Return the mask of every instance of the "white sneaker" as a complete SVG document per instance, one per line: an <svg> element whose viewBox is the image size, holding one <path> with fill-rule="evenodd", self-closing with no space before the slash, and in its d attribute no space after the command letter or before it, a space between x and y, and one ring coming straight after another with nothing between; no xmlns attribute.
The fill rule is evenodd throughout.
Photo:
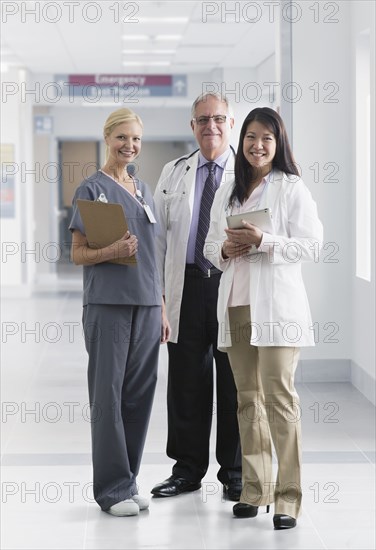
<svg viewBox="0 0 376 550"><path fill-rule="evenodd" d="M131 497L134 502L138 505L140 510L144 510L148 508L149 506L149 499L146 497L141 496L137 494L136 494Z"/></svg>
<svg viewBox="0 0 376 550"><path fill-rule="evenodd" d="M129 499L122 501L111 506L107 512L112 515L120 517L125 516L129 516L138 515L140 508L138 504L132 499Z"/></svg>

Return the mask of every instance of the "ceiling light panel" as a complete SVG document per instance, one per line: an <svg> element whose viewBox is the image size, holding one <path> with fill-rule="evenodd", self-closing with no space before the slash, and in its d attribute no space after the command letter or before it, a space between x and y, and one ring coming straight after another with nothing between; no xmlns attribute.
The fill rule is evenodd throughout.
<svg viewBox="0 0 376 550"><path fill-rule="evenodd" d="M123 66L134 66L132 67L139 66L167 66L171 65L171 61L157 61L141 60L135 61L131 60L133 61L123 61Z"/></svg>
<svg viewBox="0 0 376 550"><path fill-rule="evenodd" d="M126 49L122 50L122 54L137 55L171 55L175 54L175 50L171 49L167 50L163 49L152 49L148 50L144 49Z"/></svg>
<svg viewBox="0 0 376 550"><path fill-rule="evenodd" d="M180 24L184 25L184 24L188 23L189 19L188 17L138 17L138 21L142 24L151 24L155 25L156 24L165 25L176 24Z"/></svg>
<svg viewBox="0 0 376 550"><path fill-rule="evenodd" d="M147 34L126 34L122 36L122 40L127 41L146 41L150 40L151 36Z"/></svg>

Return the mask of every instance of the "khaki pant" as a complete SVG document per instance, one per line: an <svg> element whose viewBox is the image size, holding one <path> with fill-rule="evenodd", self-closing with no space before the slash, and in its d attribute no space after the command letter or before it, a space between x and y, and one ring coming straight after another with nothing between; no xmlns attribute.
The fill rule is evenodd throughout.
<svg viewBox="0 0 376 550"><path fill-rule="evenodd" d="M288 347L258 347L250 345L250 306L229 307L229 315L232 340L232 347L227 350L237 389L238 403L238 418L242 452L242 465L243 487L240 502L260 506L275 502L275 514L288 514L296 519L299 515L302 495L301 490L301 431L300 420L301 412L299 398L294 386L294 375L299 357L300 348ZM272 468L272 442L273 442L278 462L277 482L273 481Z"/></svg>

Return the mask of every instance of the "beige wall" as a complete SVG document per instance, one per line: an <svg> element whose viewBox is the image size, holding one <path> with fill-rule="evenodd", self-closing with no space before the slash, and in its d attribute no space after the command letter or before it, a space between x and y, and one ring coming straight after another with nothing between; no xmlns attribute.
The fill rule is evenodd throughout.
<svg viewBox="0 0 376 550"><path fill-rule="evenodd" d="M71 207L73 197L75 190L84 179L92 174L96 171L98 162L97 155L97 141L65 141L61 143L62 194L62 207Z"/></svg>

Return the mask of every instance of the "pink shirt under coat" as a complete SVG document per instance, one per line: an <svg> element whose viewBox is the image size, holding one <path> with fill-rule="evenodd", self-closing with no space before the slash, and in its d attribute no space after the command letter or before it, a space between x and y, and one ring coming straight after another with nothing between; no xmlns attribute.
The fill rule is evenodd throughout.
<svg viewBox="0 0 376 550"><path fill-rule="evenodd" d="M232 307L248 305L250 304L250 276L249 261L256 261L256 258L252 258L252 256L242 256L234 259L234 275L231 292L229 298L228 307ZM264 178L251 194L247 201L240 206L234 208L231 214L243 213L252 210L257 210L267 182L267 177Z"/></svg>

